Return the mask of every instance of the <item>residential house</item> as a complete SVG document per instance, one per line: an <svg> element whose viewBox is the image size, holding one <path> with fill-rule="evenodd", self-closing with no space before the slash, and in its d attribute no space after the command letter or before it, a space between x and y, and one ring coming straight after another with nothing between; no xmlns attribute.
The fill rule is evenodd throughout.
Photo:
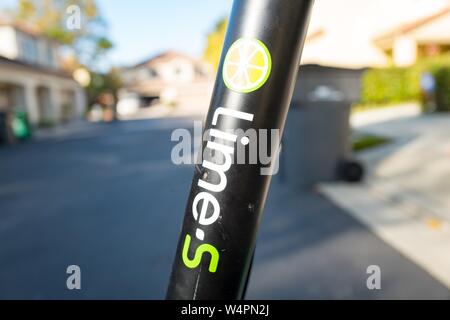
<svg viewBox="0 0 450 320"><path fill-rule="evenodd" d="M121 72L124 84L119 97L118 112L123 114L134 112L137 108L149 106L159 102L176 105L183 104L189 104L193 106L203 105L207 102L212 90L213 84L212 70L207 65L184 54L169 51L146 60L134 66L122 69Z"/></svg>
<svg viewBox="0 0 450 320"><path fill-rule="evenodd" d="M0 111L25 111L32 125L36 126L53 124L78 119L83 116L86 104L85 92L74 79L60 68L59 59L59 44L31 28L18 24L0 20Z"/></svg>
<svg viewBox="0 0 450 320"><path fill-rule="evenodd" d="M413 64L418 58L438 55L443 53L450 52L450 5L436 12L400 25L378 36L374 41L377 46L383 50L393 64L400 66L407 66Z"/></svg>
<svg viewBox="0 0 450 320"><path fill-rule="evenodd" d="M385 67L391 65L405 66L413 64L419 57L450 51L450 0L338 0L316 0L313 9L309 31L302 57L302 64L318 64L330 66L349 68L374 67Z"/></svg>

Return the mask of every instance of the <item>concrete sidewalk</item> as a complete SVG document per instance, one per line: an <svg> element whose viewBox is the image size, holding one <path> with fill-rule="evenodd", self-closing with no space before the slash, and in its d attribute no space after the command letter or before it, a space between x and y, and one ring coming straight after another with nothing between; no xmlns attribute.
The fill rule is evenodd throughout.
<svg viewBox="0 0 450 320"><path fill-rule="evenodd" d="M359 127L359 131L392 138L394 143L361 153L357 156L365 162L368 172L367 180L360 185L337 184L326 184L321 187L322 191L337 204L373 230L381 238L422 267L450 288L450 205L450 134L450 115L435 114L433 115L417 116Z"/></svg>
<svg viewBox="0 0 450 320"><path fill-rule="evenodd" d="M105 125L105 123L95 123L84 120L76 121L64 124L61 124L54 127L46 128L39 128L33 132L33 140L38 141L47 141L51 139L64 139L69 137L80 136L82 137L87 136L91 136L93 132L97 131L101 125Z"/></svg>
<svg viewBox="0 0 450 320"><path fill-rule="evenodd" d="M408 118L420 115L421 113L421 106L417 103L408 103L400 104L392 106L381 107L358 111L356 112L352 112L350 119L350 122L353 128L364 127L364 126L375 125L378 123L383 122L399 119Z"/></svg>

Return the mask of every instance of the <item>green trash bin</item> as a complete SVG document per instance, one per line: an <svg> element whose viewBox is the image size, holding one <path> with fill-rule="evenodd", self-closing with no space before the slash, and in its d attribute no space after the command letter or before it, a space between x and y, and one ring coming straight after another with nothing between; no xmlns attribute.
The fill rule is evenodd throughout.
<svg viewBox="0 0 450 320"><path fill-rule="evenodd" d="M31 137L31 129L26 112L18 111L14 112L11 125L13 133L16 139L21 140L25 140Z"/></svg>

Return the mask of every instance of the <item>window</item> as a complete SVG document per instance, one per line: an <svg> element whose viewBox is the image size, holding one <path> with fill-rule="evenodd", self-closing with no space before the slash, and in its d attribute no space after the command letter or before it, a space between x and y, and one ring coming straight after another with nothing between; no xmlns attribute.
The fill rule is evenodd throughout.
<svg viewBox="0 0 450 320"><path fill-rule="evenodd" d="M149 69L148 70L148 74L150 79L158 77L158 72L155 70L151 68Z"/></svg>
<svg viewBox="0 0 450 320"><path fill-rule="evenodd" d="M418 49L418 54L420 58L423 58L436 56L450 52L450 45L446 44L432 43L427 43L425 44L419 44Z"/></svg>
<svg viewBox="0 0 450 320"><path fill-rule="evenodd" d="M53 43L47 42L46 43L46 64L50 66L56 66L52 44Z"/></svg>
<svg viewBox="0 0 450 320"><path fill-rule="evenodd" d="M32 62L33 63L37 62L38 58L37 47L36 41L34 38L24 34L22 34L20 44L21 42L20 48L21 46L21 54L22 58L28 62Z"/></svg>

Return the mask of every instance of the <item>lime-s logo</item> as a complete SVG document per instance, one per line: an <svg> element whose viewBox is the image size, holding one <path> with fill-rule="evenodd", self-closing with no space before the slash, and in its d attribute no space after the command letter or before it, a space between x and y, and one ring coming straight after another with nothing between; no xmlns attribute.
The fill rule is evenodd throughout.
<svg viewBox="0 0 450 320"><path fill-rule="evenodd" d="M221 209L218 201L214 194L225 190L227 183L226 173L230 168L232 164L232 156L234 153L234 148L225 143L225 141L233 142L237 142L237 135L216 129L212 129L209 133L210 137L204 150L209 149L215 153L219 151L226 160L214 162L217 157L212 157L211 161L203 159L202 165L206 174L208 171L215 172L219 178L219 183L213 183L207 179L208 175L202 174L197 183L198 187L207 190L198 193L192 201L192 214L194 219L198 222L198 226L195 231L196 238L202 242L205 238L205 231L200 227L213 225L219 218ZM182 260L186 267L193 269L199 266L205 253L209 253L211 257L208 271L214 274L217 270L219 259L219 252L215 247L207 243L200 244L195 250L193 259L188 257L192 238L188 233L186 235L182 251ZM217 107L214 112L211 125L216 127L219 117L231 117L252 122L255 115L248 113L222 107ZM220 140L225 140L222 144L216 141ZM213 137L219 139L212 139Z"/></svg>
<svg viewBox="0 0 450 320"><path fill-rule="evenodd" d="M269 77L271 72L272 62L270 52L264 43L258 39L248 38L240 38L231 45L225 57L222 73L223 79L225 84L229 89L239 93L249 93L257 90L265 84Z"/></svg>
<svg viewBox="0 0 450 320"><path fill-rule="evenodd" d="M213 246L209 244L203 244L198 247L195 252L194 258L190 259L188 256L189 249L191 241L191 236L187 234L185 240L183 247L182 254L182 259L185 265L189 268L193 269L199 266L204 252L210 253L211 257L209 268L209 272L215 273L217 269L219 258L219 254L217 249Z"/></svg>

